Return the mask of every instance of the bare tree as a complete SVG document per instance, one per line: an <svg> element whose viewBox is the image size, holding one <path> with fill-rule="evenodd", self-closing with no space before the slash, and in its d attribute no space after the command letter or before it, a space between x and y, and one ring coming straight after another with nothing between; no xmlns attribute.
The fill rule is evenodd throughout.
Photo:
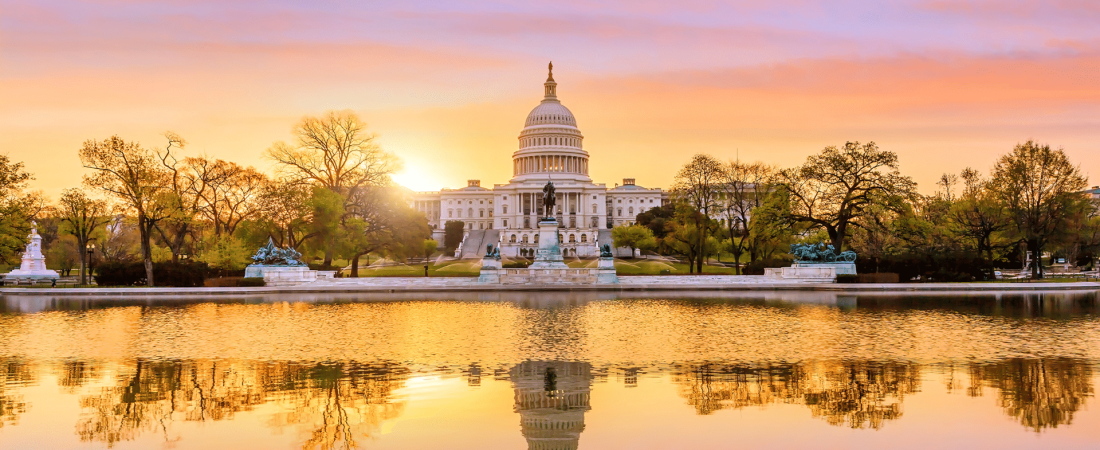
<svg viewBox="0 0 1100 450"><path fill-rule="evenodd" d="M89 175L85 175L84 182L89 187L100 189L116 198L136 216L140 240L142 257L145 265L147 286L154 286L151 243L151 236L157 224L175 212L169 189L170 176L154 151L143 148L136 142L127 142L116 135L100 142L89 140L85 142L79 153L83 166L94 171Z"/></svg>
<svg viewBox="0 0 1100 450"><path fill-rule="evenodd" d="M761 206L764 195L768 189L768 184L774 172L772 168L760 162L750 163L742 163L738 161L731 161L725 165L718 188L720 200L718 206L725 219L726 230L730 240L730 250L734 257L736 273L741 274L740 256L748 249L753 246L750 227L752 211ZM756 256L754 251L752 260Z"/></svg>
<svg viewBox="0 0 1100 450"><path fill-rule="evenodd" d="M344 197L344 215L341 220L350 215L365 215L369 212L355 210L353 199L359 189L389 185L391 174L400 168L399 160L393 155L381 149L375 141L376 136L366 131L366 126L356 114L350 111L331 111L320 117L304 117L294 129L296 140L294 144L279 142L269 149L266 155L277 163L280 175L292 184L302 184L323 187ZM334 236L326 234L324 266L330 266L333 256Z"/></svg>
<svg viewBox="0 0 1100 450"><path fill-rule="evenodd" d="M280 175L293 182L321 186L347 196L352 191L364 186L379 186L387 184L390 176L400 167L396 157L380 148L375 142L376 136L366 131L366 124L352 111L331 111L320 117L304 117L294 129L295 143L278 142L267 151L267 157L279 164Z"/></svg>
<svg viewBox="0 0 1100 450"><path fill-rule="evenodd" d="M57 212L62 222L67 224L66 230L77 240L77 248L80 254L80 285L86 285L88 260L87 249L88 244L97 229L107 224L110 219L108 206L105 201L90 198L82 191L78 189L65 189L62 194L57 208Z"/></svg>
<svg viewBox="0 0 1100 450"><path fill-rule="evenodd" d="M689 206L694 210L690 215L690 220L698 232L694 234L697 241L692 247L702 249L706 247L706 242L711 226L711 212L716 209L720 184L723 180L723 164L712 156L704 154L697 154L686 164L680 170L675 177L672 193L677 200ZM693 271L702 273L707 254L705 251L699 251L690 265Z"/></svg>

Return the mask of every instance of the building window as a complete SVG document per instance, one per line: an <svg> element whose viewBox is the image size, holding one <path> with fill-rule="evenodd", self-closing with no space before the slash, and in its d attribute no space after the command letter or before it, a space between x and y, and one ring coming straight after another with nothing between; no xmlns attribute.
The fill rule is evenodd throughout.
<svg viewBox="0 0 1100 450"><path fill-rule="evenodd" d="M502 212L507 215L508 211L507 205L502 205Z"/></svg>
<svg viewBox="0 0 1100 450"><path fill-rule="evenodd" d="M597 214L597 206L598 205L594 204L592 206L592 212L593 214Z"/></svg>
<svg viewBox="0 0 1100 450"><path fill-rule="evenodd" d="M472 208L468 208L468 217L473 217L473 210Z"/></svg>
<svg viewBox="0 0 1100 450"><path fill-rule="evenodd" d="M597 198L596 194L595 196L594 194L592 197L593 200L596 200Z"/></svg>
<svg viewBox="0 0 1100 450"><path fill-rule="evenodd" d="M575 243L576 241L576 237L574 234L570 234L569 237L569 243Z"/></svg>
<svg viewBox="0 0 1100 450"><path fill-rule="evenodd" d="M503 219L503 224L502 224L504 228L507 228L508 226L508 221L507 219Z"/></svg>
<svg viewBox="0 0 1100 450"><path fill-rule="evenodd" d="M479 217L485 217L485 210L483 209L479 209Z"/></svg>
<svg viewBox="0 0 1100 450"><path fill-rule="evenodd" d="M479 222L478 224L478 228L480 229L484 229L484 224L483 222Z"/></svg>
<svg viewBox="0 0 1100 450"><path fill-rule="evenodd" d="M539 241L539 235L537 234L533 236L533 241L534 243L538 243Z"/></svg>
<svg viewBox="0 0 1100 450"><path fill-rule="evenodd" d="M512 234L510 237L510 243L516 243L517 237L515 234Z"/></svg>
<svg viewBox="0 0 1100 450"><path fill-rule="evenodd" d="M580 241L582 243L586 243L587 241L587 235L585 234L581 234Z"/></svg>
<svg viewBox="0 0 1100 450"><path fill-rule="evenodd" d="M480 200L479 203L480 204L484 204L484 200Z"/></svg>
<svg viewBox="0 0 1100 450"><path fill-rule="evenodd" d="M454 217L453 216L453 210L449 209L447 213L447 217L450 218Z"/></svg>
<svg viewBox="0 0 1100 450"><path fill-rule="evenodd" d="M634 212L634 208L632 207L631 206L628 210L628 214L632 216L633 216Z"/></svg>
<svg viewBox="0 0 1100 450"><path fill-rule="evenodd" d="M617 215L618 217L622 217L622 208L618 208L617 211Z"/></svg>
<svg viewBox="0 0 1100 450"><path fill-rule="evenodd" d="M528 243L528 235L524 234L526 235L522 235L522 243Z"/></svg>

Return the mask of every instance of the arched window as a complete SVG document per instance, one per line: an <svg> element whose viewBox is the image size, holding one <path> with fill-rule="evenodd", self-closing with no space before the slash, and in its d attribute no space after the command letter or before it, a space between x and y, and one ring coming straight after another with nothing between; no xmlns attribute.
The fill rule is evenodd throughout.
<svg viewBox="0 0 1100 450"><path fill-rule="evenodd" d="M569 243L575 243L576 241L576 237L574 234L570 234L569 237Z"/></svg>
<svg viewBox="0 0 1100 450"><path fill-rule="evenodd" d="M538 243L539 241L539 236L537 233L534 237L533 241L534 243Z"/></svg>
<svg viewBox="0 0 1100 450"><path fill-rule="evenodd" d="M528 243L528 235L524 234L526 235L522 235L522 243Z"/></svg>
<svg viewBox="0 0 1100 450"><path fill-rule="evenodd" d="M580 241L582 243L586 243L587 241L587 235L585 234L581 234Z"/></svg>
<svg viewBox="0 0 1100 450"><path fill-rule="evenodd" d="M510 237L510 243L516 243L517 237L515 234L512 234Z"/></svg>
<svg viewBox="0 0 1100 450"><path fill-rule="evenodd" d="M558 238L559 243L564 241L563 235L559 233Z"/></svg>
<svg viewBox="0 0 1100 450"><path fill-rule="evenodd" d="M468 208L468 217L473 217L473 210L472 208Z"/></svg>

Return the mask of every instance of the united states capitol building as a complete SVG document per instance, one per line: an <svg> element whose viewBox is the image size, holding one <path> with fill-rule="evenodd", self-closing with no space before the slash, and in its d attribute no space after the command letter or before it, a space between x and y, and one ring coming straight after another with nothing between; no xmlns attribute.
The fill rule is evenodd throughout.
<svg viewBox="0 0 1100 450"><path fill-rule="evenodd" d="M484 254L486 245L499 245L502 256L515 257L537 248L538 220L542 211L542 190L549 180L556 189L556 217L559 224L561 248L564 257L594 257L599 255L598 245L612 243L610 229L616 226L633 223L639 213L661 205L664 192L658 188L646 188L636 185L633 178L624 178L623 183L610 188L603 183L594 183L589 176L589 153L584 148L583 137L572 112L558 100L551 64L548 78L544 84L544 98L527 116L524 126L518 137L518 149L512 156L513 175L507 184L497 184L490 188L482 187L479 180L470 180L465 188L413 193L411 199L414 208L425 213L438 239L442 239L443 225L449 221L462 221L467 230L459 254L463 257L476 257Z"/></svg>

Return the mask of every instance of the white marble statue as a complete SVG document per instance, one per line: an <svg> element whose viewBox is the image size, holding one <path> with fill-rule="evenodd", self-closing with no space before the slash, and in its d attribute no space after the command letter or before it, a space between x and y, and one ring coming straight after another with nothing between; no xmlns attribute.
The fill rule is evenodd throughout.
<svg viewBox="0 0 1100 450"><path fill-rule="evenodd" d="M45 280L54 280L59 278L59 274L55 271L47 269L45 262L45 258L42 253L41 246L42 237L37 232L37 223L32 221L32 229L28 239L29 241L23 254L20 268L12 271L4 276L5 281L17 281L24 280L28 281Z"/></svg>

